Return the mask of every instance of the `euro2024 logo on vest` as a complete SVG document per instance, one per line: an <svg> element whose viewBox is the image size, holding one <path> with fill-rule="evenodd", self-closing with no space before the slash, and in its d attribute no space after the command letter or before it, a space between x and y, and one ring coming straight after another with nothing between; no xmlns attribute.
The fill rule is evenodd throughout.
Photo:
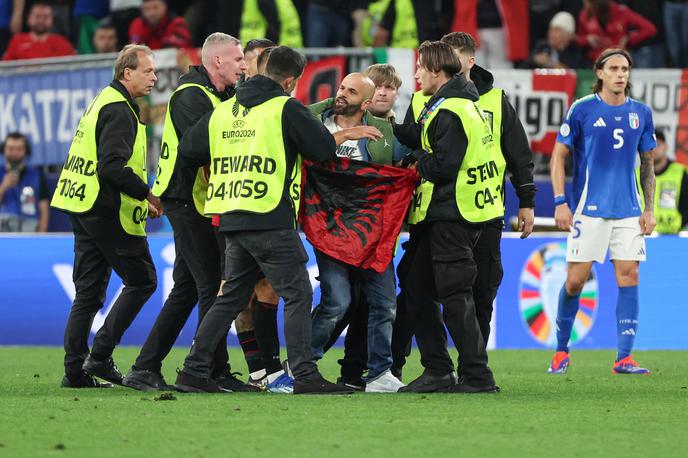
<svg viewBox="0 0 688 458"><path fill-rule="evenodd" d="M567 269L565 242L555 242L539 246L530 254L522 269L519 288L519 301L520 315L523 323L532 338L538 342L548 347L556 347L556 320L559 294L565 282ZM598 298L598 285L594 266L580 296L580 307L575 319L570 341L572 345L584 338L593 326L597 314Z"/></svg>

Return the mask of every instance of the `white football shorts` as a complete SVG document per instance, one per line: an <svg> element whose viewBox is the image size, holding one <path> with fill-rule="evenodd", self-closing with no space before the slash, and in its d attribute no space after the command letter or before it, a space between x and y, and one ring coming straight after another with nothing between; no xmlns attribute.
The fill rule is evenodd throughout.
<svg viewBox="0 0 688 458"><path fill-rule="evenodd" d="M612 260L646 261L646 249L645 240L640 227L638 216L620 219L608 219L596 217L591 217L581 214L574 214L572 227L567 239L567 262L588 262L595 261L599 263L604 263L608 249Z"/></svg>

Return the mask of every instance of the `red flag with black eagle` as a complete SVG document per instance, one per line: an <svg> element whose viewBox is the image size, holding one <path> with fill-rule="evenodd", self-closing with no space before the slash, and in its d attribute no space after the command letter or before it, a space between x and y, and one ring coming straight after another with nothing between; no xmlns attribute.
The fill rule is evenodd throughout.
<svg viewBox="0 0 688 458"><path fill-rule="evenodd" d="M309 242L318 250L342 262L358 267L383 272L393 258L394 247L410 202L411 196L419 181L417 173L411 170L343 158L338 158L331 161L314 163L310 161L304 161L303 174L303 198L300 209L300 224Z"/></svg>

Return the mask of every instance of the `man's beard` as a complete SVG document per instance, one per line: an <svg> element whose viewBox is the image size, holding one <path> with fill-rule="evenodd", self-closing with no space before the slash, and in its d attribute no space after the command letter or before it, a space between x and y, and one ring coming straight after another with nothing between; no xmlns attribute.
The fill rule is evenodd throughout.
<svg viewBox="0 0 688 458"><path fill-rule="evenodd" d="M30 30L36 35L44 35L48 33L50 29L48 27L40 26L35 26Z"/></svg>
<svg viewBox="0 0 688 458"><path fill-rule="evenodd" d="M346 103L341 107L337 107L335 100L335 104L333 110L334 114L339 115L346 116L350 116L358 112L361 108L361 104L357 105L353 105Z"/></svg>

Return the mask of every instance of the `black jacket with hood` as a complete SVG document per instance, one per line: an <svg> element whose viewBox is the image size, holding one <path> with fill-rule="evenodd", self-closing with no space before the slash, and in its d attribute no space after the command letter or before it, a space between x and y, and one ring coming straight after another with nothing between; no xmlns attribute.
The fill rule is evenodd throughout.
<svg viewBox="0 0 688 458"><path fill-rule="evenodd" d="M285 103L282 114L282 136L285 147L285 156L288 171L292 169L299 154L304 158L316 161L330 160L335 158L336 145L333 137L320 121L313 117L306 107L293 97ZM263 214L239 211L221 215L220 222L220 232L241 231L294 229L296 224L294 211L288 188L288 181L286 179L281 201L273 211ZM208 128L212 112L202 117L184 136L179 146L178 159L184 167L196 168L210 163L209 133ZM257 75L239 86L236 92L236 98L243 107L253 107L279 96L289 96L276 81L261 75Z"/></svg>
<svg viewBox="0 0 688 458"><path fill-rule="evenodd" d="M434 118L428 128L428 139L433 151L432 155L420 149L414 153L417 159L417 171L422 178L434 183L433 194L427 212L425 222L466 220L459 213L456 201L455 183L460 168L468 147L468 139L459 116L448 110L440 110ZM426 106L431 106L438 98L462 98L477 101L479 96L475 86L467 81L463 76L458 76L445 83L428 102Z"/></svg>
<svg viewBox="0 0 688 458"><path fill-rule="evenodd" d="M511 174L510 179L519 199L519 208L534 208L535 188L533 177L533 157L529 141L524 128L514 108L509 101L504 92L502 93L501 149L507 164L507 170ZM470 71L470 76L478 91L481 96L493 89L494 77L490 72L475 64Z"/></svg>
<svg viewBox="0 0 688 458"><path fill-rule="evenodd" d="M199 88L193 86L174 93L170 101L169 108L171 112L171 120L175 130L177 138L181 140L186 131L191 127L204 115L214 109L212 103L204 92ZM181 167L177 159L167 188L162 196L163 200L174 200L191 202L194 182L197 174L197 169ZM194 83L203 86L222 101L229 99L234 94L234 88L228 88L223 91L219 91L212 85L206 69L202 66L190 66L188 72L180 77L178 84Z"/></svg>
<svg viewBox="0 0 688 458"><path fill-rule="evenodd" d="M501 147L507 166L507 170L511 175L511 181L518 197L520 208L534 208L534 201L536 189L534 184L532 154L527 136L514 108L503 92L502 104ZM420 137L421 129L413 115L412 106L409 106L404 119L404 124L394 126L394 133L404 145L415 149L420 148ZM494 78L491 73L476 64L471 70L471 78L480 97L493 89ZM425 104L431 106L436 96ZM494 224L502 224L501 219Z"/></svg>

